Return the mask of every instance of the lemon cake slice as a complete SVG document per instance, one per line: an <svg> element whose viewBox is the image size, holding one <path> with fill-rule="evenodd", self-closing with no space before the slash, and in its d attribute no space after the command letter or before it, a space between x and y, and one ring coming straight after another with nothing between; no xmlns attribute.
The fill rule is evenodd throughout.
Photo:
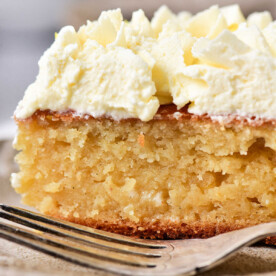
<svg viewBox="0 0 276 276"><path fill-rule="evenodd" d="M81 224L122 234L145 238L206 238L221 233L257 224L276 220L276 25L268 12L255 13L245 19L237 4L221 8L214 6L195 15L185 12L174 14L165 6L161 7L150 22L141 10L134 12L131 21L124 21L120 9L103 12L97 21L89 22L77 31L71 26L62 28L51 47L45 52L39 62L40 69L36 81L29 86L14 115L18 130L14 145L19 152L16 158L21 170L11 176L12 185L18 193L22 194L23 202L46 214ZM266 242L276 244L275 238L271 237Z"/></svg>

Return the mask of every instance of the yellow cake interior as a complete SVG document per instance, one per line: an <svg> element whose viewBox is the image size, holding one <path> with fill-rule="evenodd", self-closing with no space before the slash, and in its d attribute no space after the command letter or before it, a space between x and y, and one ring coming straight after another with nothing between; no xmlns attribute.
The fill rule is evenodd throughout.
<svg viewBox="0 0 276 276"><path fill-rule="evenodd" d="M136 226L143 237L143 226L158 222L162 224L156 231L156 237L165 225L193 225L206 230L210 225L221 226L222 231L275 220L276 214L276 130L267 126L252 127L235 124L230 127L224 127L219 124L207 121L177 120L152 120L148 122L137 120L127 120L118 122L107 119L98 120L68 121L36 118L26 121L18 121L18 134L15 148L21 151L16 158L21 171L14 175L12 181L17 192L23 195L23 202L36 208L43 213L93 226L93 220L99 226L102 222L109 225L122 221ZM191 236L197 236L195 232L193 227Z"/></svg>

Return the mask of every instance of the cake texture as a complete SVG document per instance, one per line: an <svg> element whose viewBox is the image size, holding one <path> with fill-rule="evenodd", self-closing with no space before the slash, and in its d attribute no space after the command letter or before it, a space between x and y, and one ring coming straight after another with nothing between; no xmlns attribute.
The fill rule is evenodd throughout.
<svg viewBox="0 0 276 276"><path fill-rule="evenodd" d="M150 22L141 10L134 12L131 22L123 21L120 10L103 12L97 21L87 23L77 32L71 27L65 27L56 36L55 42L44 54L39 62L40 70L36 81L28 87L24 97L16 109L14 118L18 126L18 132L13 146L20 151L16 158L21 170L11 176L12 185L22 196L23 202L49 215L96 228L142 238L176 239L181 238L206 238L229 231L276 220L276 47L276 26L268 12L251 14L246 20L237 5L221 8L214 6L193 16L186 11L175 15L166 7L161 7ZM276 245L276 238L270 237L265 242Z"/></svg>
<svg viewBox="0 0 276 276"><path fill-rule="evenodd" d="M44 213L86 225L123 234L147 238L172 238L209 237L215 234L273 220L276 215L276 198L275 194L276 130L270 123L254 126L242 122L231 121L224 127L220 124L202 116L195 116L180 111L176 120L172 107L163 107L151 122L143 122L137 119L129 119L118 122L105 118L97 119L90 117L83 119L73 117L72 113L58 114L47 112L38 112L25 121L19 123L19 131L15 148L23 150L16 158L22 169L16 176L19 180L19 186L14 185L17 191L24 195L23 200L26 204L34 206Z"/></svg>

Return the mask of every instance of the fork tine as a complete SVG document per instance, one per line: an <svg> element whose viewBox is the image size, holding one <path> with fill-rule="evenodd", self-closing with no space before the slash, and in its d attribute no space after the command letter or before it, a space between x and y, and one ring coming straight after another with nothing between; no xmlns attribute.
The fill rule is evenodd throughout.
<svg viewBox="0 0 276 276"><path fill-rule="evenodd" d="M37 241L58 248L64 249L71 252L74 252L79 254L97 259L106 261L114 263L123 264L130 266L145 267L152 267L156 265L147 258L133 256L129 255L129 256L122 255L118 253L108 252L102 250L97 248L85 245L75 242L58 238L52 235L45 234L44 232L32 230L24 229L17 226L13 226L5 223L0 223L0 228L4 231L15 234L19 237L21 237Z"/></svg>
<svg viewBox="0 0 276 276"><path fill-rule="evenodd" d="M36 250L47 254L51 256L59 258L85 267L103 270L115 273L131 275L138 270L135 269L139 268L138 274L143 273L143 270L146 275L147 270L155 268L156 264L153 263L128 261L121 259L122 260L107 257L96 254L86 252L86 249L82 251L82 250L73 246L58 242L54 238L49 236L45 237L43 233L31 232L27 230L9 225L4 223L0 223L0 237L4 238L10 241Z"/></svg>
<svg viewBox="0 0 276 276"><path fill-rule="evenodd" d="M56 235L56 236L64 238L68 238L77 242L80 242L85 244L91 246L107 251L117 252L117 253L130 255L139 256L150 258L157 258L161 257L160 250L151 250L142 248L137 248L106 241L93 238L84 235L69 231L65 229L61 229L53 225L49 225L41 222L38 222L28 218L21 217L17 215L6 213L0 211L0 217L19 224L47 233Z"/></svg>
<svg viewBox="0 0 276 276"><path fill-rule="evenodd" d="M16 207L0 204L0 208L5 212L14 214L37 221L38 221L64 229L68 230L88 236L95 238L126 245L131 246L144 248L155 249L159 249L166 248L166 246L160 242L156 241L152 242L147 240L141 240L137 241L137 239L107 232L80 225L79 225L58 219L53 219L52 217L35 213L31 211Z"/></svg>

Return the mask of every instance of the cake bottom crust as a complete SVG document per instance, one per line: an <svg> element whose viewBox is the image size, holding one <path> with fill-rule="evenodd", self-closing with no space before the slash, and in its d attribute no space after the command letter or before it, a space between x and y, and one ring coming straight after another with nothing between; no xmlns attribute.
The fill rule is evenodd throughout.
<svg viewBox="0 0 276 276"><path fill-rule="evenodd" d="M159 239L163 240L174 239L185 239L200 238L205 239L224 233L248 227L253 225L247 225L235 224L229 225L222 223L217 223L197 222L190 224L173 222L171 221L160 221L136 223L128 220L119 220L109 221L97 220L89 218L81 219L83 218L68 217L64 217L59 214L47 214L53 217L75 223L105 231L141 239ZM264 240L265 244L276 246L276 237L269 237Z"/></svg>

